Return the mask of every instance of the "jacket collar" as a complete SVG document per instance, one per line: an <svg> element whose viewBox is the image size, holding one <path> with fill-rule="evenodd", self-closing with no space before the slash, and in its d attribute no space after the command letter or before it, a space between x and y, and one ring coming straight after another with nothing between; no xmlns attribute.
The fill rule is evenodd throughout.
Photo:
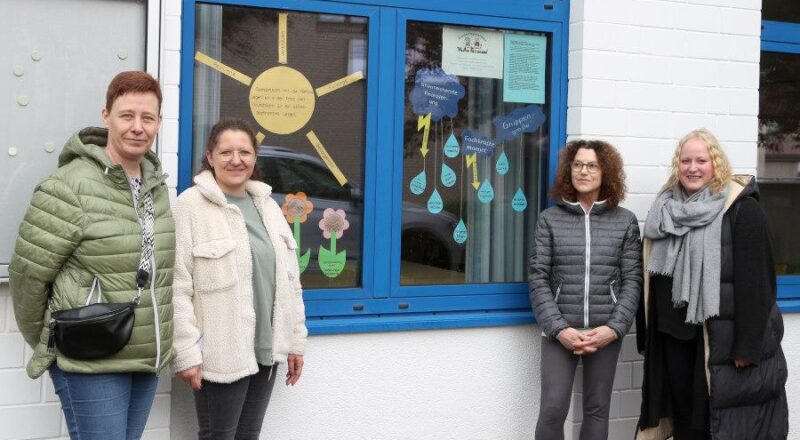
<svg viewBox="0 0 800 440"><path fill-rule="evenodd" d="M224 193L218 185L213 175L210 170L205 170L195 176L193 180L201 194L214 204L227 207L228 203ZM262 199L271 196L271 187L263 182L252 180L248 180L245 185L245 191L255 199Z"/></svg>
<svg viewBox="0 0 800 440"><path fill-rule="evenodd" d="M582 215L587 214L592 214L596 215L606 211L609 209L608 205L605 200L592 202L593 203L588 212L584 209L580 202L571 202L563 199L556 203L563 207L569 212Z"/></svg>
<svg viewBox="0 0 800 440"><path fill-rule="evenodd" d="M104 128L92 127L87 127L74 134L67 142L59 156L59 167L64 166L75 160L88 160L95 163L109 180L121 188L129 188L128 177L120 164L113 164L105 153L108 135L108 130ZM163 172L160 162L156 154L151 150L144 155L141 161L142 174L144 185L141 189L141 193L146 193L166 180L167 174Z"/></svg>

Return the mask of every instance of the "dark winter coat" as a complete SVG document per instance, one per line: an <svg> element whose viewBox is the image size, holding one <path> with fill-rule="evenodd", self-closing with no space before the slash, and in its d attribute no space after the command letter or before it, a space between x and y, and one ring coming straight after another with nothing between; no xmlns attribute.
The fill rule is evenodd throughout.
<svg viewBox="0 0 800 440"><path fill-rule="evenodd" d="M627 333L635 317L641 290L642 276L640 232L635 214L621 207L609 208L605 202L595 202L587 213L579 203L562 202L542 212L537 225L534 248L529 265L529 290L533 311L546 337L553 339L565 328L592 328L607 324L620 339Z"/></svg>
<svg viewBox="0 0 800 440"><path fill-rule="evenodd" d="M776 303L776 280L766 216L758 203L758 191L753 178L744 186L734 182L729 187L729 196L721 234L721 263L720 315L704 323L705 370L709 394L709 427L713 440L770 440L785 439L788 434L788 410L785 392L787 365L780 344L783 334L783 322ZM639 349L647 351L640 426L648 428L637 433L637 440L662 440L670 437L672 421L660 405L661 399L659 390L663 385L658 366L653 364L659 352L657 331L650 315L655 310L649 292L648 277L645 273L645 294L637 326ZM745 359L753 365L742 368L735 368L734 358ZM645 241L645 262L649 249L649 241Z"/></svg>

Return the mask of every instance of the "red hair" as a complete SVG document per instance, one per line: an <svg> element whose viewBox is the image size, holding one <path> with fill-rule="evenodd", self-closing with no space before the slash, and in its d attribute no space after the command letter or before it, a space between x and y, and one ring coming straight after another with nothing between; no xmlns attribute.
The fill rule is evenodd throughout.
<svg viewBox="0 0 800 440"><path fill-rule="evenodd" d="M128 93L153 93L157 98L160 112L162 100L162 93L158 81L146 72L140 71L126 71L118 74L114 77L107 88L106 99L106 110L110 112L113 104L117 98Z"/></svg>

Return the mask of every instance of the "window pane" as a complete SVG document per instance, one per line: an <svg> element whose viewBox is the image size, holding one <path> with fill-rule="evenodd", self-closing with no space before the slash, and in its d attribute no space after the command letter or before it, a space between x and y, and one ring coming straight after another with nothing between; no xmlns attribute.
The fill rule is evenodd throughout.
<svg viewBox="0 0 800 440"><path fill-rule="evenodd" d="M548 123L550 110L544 86L549 77L549 41L544 34L445 25L423 22L408 22L406 40L405 104L401 262L401 281L402 285L523 282L526 278L527 257L538 213L542 163L549 140Z"/></svg>
<svg viewBox="0 0 800 440"><path fill-rule="evenodd" d="M800 23L800 2L793 0L763 0L762 9L762 19L765 20Z"/></svg>
<svg viewBox="0 0 800 440"><path fill-rule="evenodd" d="M762 52L760 69L759 149L758 176L762 204L767 213L772 231L777 274L800 274L800 234L796 234L796 207L800 205L800 121L797 117L800 112L800 55Z"/></svg>
<svg viewBox="0 0 800 440"><path fill-rule="evenodd" d="M306 13L270 9L198 4L196 8L195 65L193 136L193 168L197 171L202 158L208 133L213 124L224 118L245 118L262 138L257 166L265 182L273 186L273 197L282 206L299 246L303 285L307 288L355 287L361 285L361 265L363 210L362 194L364 169L366 98L367 18L341 15Z"/></svg>

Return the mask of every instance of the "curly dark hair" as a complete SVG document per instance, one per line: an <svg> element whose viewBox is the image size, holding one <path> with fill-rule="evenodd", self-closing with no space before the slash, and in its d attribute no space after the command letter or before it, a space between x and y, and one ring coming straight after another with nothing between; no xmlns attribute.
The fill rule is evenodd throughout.
<svg viewBox="0 0 800 440"><path fill-rule="evenodd" d="M217 122L210 131L208 140L206 144L206 152L213 152L216 147L223 132L228 131L240 131L245 133L249 138L257 156L258 150L258 143L255 133L247 122L241 119L224 119ZM214 175L214 171L208 160L207 155L204 154L198 174L203 171L208 170ZM249 180L261 181L262 177L257 163Z"/></svg>
<svg viewBox="0 0 800 440"><path fill-rule="evenodd" d="M600 140L575 140L567 143L560 153L560 158L554 184L550 192L550 197L554 200L564 199L571 202L577 202L577 192L572 183L572 174L571 165L579 149L590 149L595 151L602 171L602 180L600 188L599 200L605 200L609 207L616 207L624 200L626 191L625 176L622 157L616 149L608 143Z"/></svg>

